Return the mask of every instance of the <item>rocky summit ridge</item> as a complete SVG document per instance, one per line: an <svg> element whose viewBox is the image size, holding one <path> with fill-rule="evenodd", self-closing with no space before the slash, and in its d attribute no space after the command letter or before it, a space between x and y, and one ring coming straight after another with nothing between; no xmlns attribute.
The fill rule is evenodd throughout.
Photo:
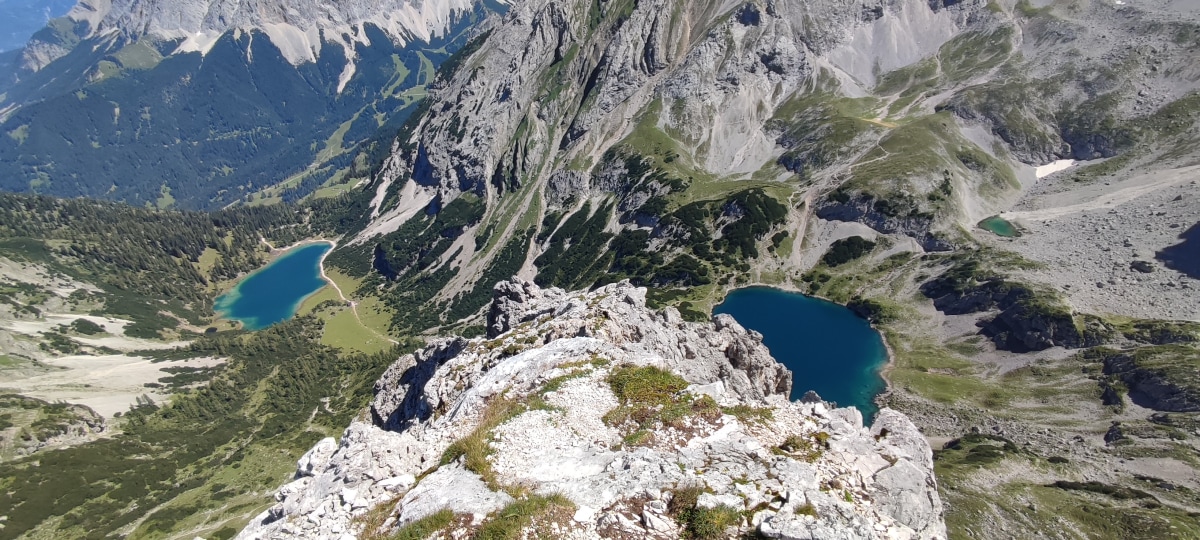
<svg viewBox="0 0 1200 540"><path fill-rule="evenodd" d="M377 382L370 410L347 428L341 440L323 439L299 460L295 480L279 489L274 506L253 520L237 538L369 538L403 529L430 537L463 538L499 527L519 530L517 537L589 538L718 537L755 532L770 538L946 538L929 444L904 414L884 408L869 428L856 408L832 408L824 402L788 402L792 373L773 359L759 336L722 314L705 323L684 322L674 307L655 312L646 306L646 290L623 282L577 294L522 281L507 281L495 286L485 337L444 339L397 360Z"/></svg>

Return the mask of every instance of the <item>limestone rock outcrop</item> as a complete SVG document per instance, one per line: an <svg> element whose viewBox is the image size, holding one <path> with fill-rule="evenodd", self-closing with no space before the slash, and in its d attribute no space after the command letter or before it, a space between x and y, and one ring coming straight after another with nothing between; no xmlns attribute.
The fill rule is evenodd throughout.
<svg viewBox="0 0 1200 540"><path fill-rule="evenodd" d="M488 319L489 338L444 340L398 360L376 384L370 422L353 422L338 443L324 439L300 460L295 480L279 489L276 505L253 520L239 539L314 538L356 538L368 532L388 532L448 510L455 516L436 537L460 537L529 505L532 499L553 500L559 511L528 514L527 529L549 531L559 538L674 538L697 526L697 516L726 516L720 523L729 535L756 532L770 538L946 538L929 445L905 415L885 408L869 429L855 408L831 409L825 402L788 402L792 374L771 358L759 335L720 315L708 324L683 322L673 308L655 312L645 306L645 290L622 282L581 294L541 288L524 281L498 283Z"/></svg>

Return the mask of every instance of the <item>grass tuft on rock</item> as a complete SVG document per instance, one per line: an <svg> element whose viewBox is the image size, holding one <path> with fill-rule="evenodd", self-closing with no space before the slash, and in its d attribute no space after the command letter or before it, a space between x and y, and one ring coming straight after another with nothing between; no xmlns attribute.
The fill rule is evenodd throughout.
<svg viewBox="0 0 1200 540"><path fill-rule="evenodd" d="M727 538L726 530L730 527L740 525L742 516L738 510L727 506L719 506L712 508L703 508L698 506L699 496L706 492L704 488L698 485L679 487L674 491L668 505L668 513L683 527L681 538L697 540L713 540Z"/></svg>
<svg viewBox="0 0 1200 540"><path fill-rule="evenodd" d="M608 380L613 391L619 400L626 404L638 404L647 405L652 404L665 405L674 400L676 394L687 388L688 382L670 372L654 366L635 367L631 366L621 366L613 371Z"/></svg>
<svg viewBox="0 0 1200 540"><path fill-rule="evenodd" d="M687 419L696 418L713 421L721 416L722 410L710 396L695 396L682 392L689 385L685 380L663 369L651 366L638 367L626 365L615 368L608 378L609 384L620 403L618 407L605 414L603 420L607 425L626 428L624 444L633 446L651 444L654 440L651 430L660 425L668 425L678 428L685 427Z"/></svg>
<svg viewBox="0 0 1200 540"><path fill-rule="evenodd" d="M745 424L766 424L775 419L773 409L766 407L755 407L747 405L736 405L729 407L722 407L721 412L735 417L741 422Z"/></svg>
<svg viewBox="0 0 1200 540"><path fill-rule="evenodd" d="M473 540L515 540L522 537L522 532L531 525L539 518L558 510L568 511L574 509L574 504L564 496L556 494L546 496L534 495L516 501L495 513L493 517L483 524L472 537Z"/></svg>
<svg viewBox="0 0 1200 540"><path fill-rule="evenodd" d="M407 524L396 530L392 535L387 537L388 540L424 540L437 533L444 530L454 522L454 514L447 508L426 517Z"/></svg>
<svg viewBox="0 0 1200 540"><path fill-rule="evenodd" d="M773 450L774 454L790 457L811 463L821 458L828 445L830 435L824 431L805 436L793 435L789 436L778 446Z"/></svg>
<svg viewBox="0 0 1200 540"><path fill-rule="evenodd" d="M439 465L446 465L463 457L465 469L478 473L491 490L498 491L502 488L488 458L492 451L488 439L492 430L511 419L529 410L531 406L525 402L504 398L499 398L490 402L484 411L478 425L473 432L453 443L444 451Z"/></svg>

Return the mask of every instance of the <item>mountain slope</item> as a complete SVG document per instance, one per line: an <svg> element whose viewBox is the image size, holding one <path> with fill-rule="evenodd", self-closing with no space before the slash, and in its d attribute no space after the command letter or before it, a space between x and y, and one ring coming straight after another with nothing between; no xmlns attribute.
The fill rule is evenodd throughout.
<svg viewBox="0 0 1200 540"><path fill-rule="evenodd" d="M316 62L326 42L341 44L348 56L353 56L355 43L370 44L370 38L363 33L367 25L381 29L395 45L401 46L414 41L431 42L446 35L460 15L474 8L470 0L444 0L422 1L394 0L385 3L358 1L329 4L310 0L282 5L277 3L256 1L231 4L211 1L158 2L151 0L85 0L77 5L66 17L87 26L83 39L109 34L117 34L131 40L148 37L158 41L178 42L176 52L208 52L219 37L233 30L262 31L292 64ZM57 58L60 52L51 47L42 48L36 37L24 58L26 68L36 71ZM46 50L47 54L38 54L40 49Z"/></svg>
<svg viewBox="0 0 1200 540"><path fill-rule="evenodd" d="M135 204L178 205L187 208L217 208L255 196L295 200L325 186L331 194L350 188L362 174L360 152L365 154L379 131L392 132L404 121L442 61L462 45L484 15L504 4L439 1L421 3L397 2L395 11L377 12L354 5L339 5L344 11L319 10L316 4L273 10L247 3L226 14L224 4L136 2L82 2L65 18L55 20L27 44L13 79L5 88L0 143L1 189L67 196L107 197ZM286 181L286 185L264 194L263 190Z"/></svg>
<svg viewBox="0 0 1200 540"><path fill-rule="evenodd" d="M1187 529L1199 485L1154 481L1194 467L1193 414L1165 419L1151 400L1104 374L1105 347L1141 352L1155 366L1195 354L1194 336L1182 338L1183 356L1168 353L1147 328L1182 337L1199 317L1192 295L1197 284L1178 257L1194 229L1198 201L1188 191L1197 161L1200 21L1188 6L1098 2L900 2L840 4L785 2L525 2L508 11L402 129L385 164L358 199L371 202L371 222L329 261L366 281L360 292L411 308L392 319L397 332L436 327L480 334L487 290L506 274L576 290L625 279L650 286L649 303L677 305L684 316L701 321L732 286L767 284L814 294L850 305L884 330L895 354L891 392L880 399L918 417L919 427L954 442L945 449L951 528L977 536L1003 538L1014 528L1081 531L1081 536ZM1086 507L1060 519L1022 509L1058 499L1053 508ZM1160 508L1108 495L1125 486L1144 491ZM994 235L980 223L999 213L1016 232ZM1070 487L1098 477L1089 490ZM1169 388L1191 387L1185 376Z"/></svg>
<svg viewBox="0 0 1200 540"><path fill-rule="evenodd" d="M448 323L482 307L478 277L497 260L543 283L574 287L627 277L642 283L704 285L717 275L743 279L765 268L796 278L814 264L799 249L779 250L785 243L829 227L823 246L851 234L854 222L928 252L947 252L976 242L969 231L981 220L1009 207L1036 182L1035 167L1057 159L1110 159L1104 167L1156 166L1157 156L1194 138L1189 106L1199 83L1188 55L1188 23L1166 22L1170 12L1135 12L1144 27L1163 30L1143 38L1138 51L1121 50L1098 34L1121 31L1115 17L1133 8L1093 5L1067 19L1020 3L1009 8L983 2L935 3L899 1L853 10L821 5L712 3L684 6L665 1L574 4L527 2L513 8L444 84L436 85L421 113L402 130L382 171L372 181L372 222L356 239L358 260L371 257L389 281L420 282L428 292L409 301L440 303L434 318ZM445 208L463 211L450 227L433 226L433 215ZM1169 50L1156 56L1148 77L1138 71L1146 52ZM512 261L527 246L524 261Z"/></svg>
<svg viewBox="0 0 1200 540"><path fill-rule="evenodd" d="M427 113L403 131L382 174L373 180L375 223L359 236L360 242L424 218L416 210L448 208L461 192L477 198L457 253L444 241L437 264L403 259L416 241L409 232L377 241L391 273L417 276L421 270L460 267L469 271L441 277L439 301L471 287L479 272L533 226L540 231L526 261L541 269L562 266L573 279L544 282L578 288L606 276L658 283L705 284L708 275L745 273L745 260L774 249L784 233L807 219L822 194L845 181L848 168L862 169L846 187L857 187L854 200L898 199L883 220L885 233L909 233L928 248L945 249L949 234L961 223L977 220L973 206L1017 192L1012 168L966 139L944 114L889 120L881 99L863 97L867 86L833 63L845 42L830 28L875 28L890 41L914 41L915 23L936 23L947 29L938 41L903 51L860 51L861 58L844 60L849 70L857 60L886 65L919 59L922 53L945 47L963 56L972 43L966 38L1012 22L979 7L960 5L935 11L923 2L901 2L861 14L830 7L707 3L685 6L670 2L626 2L565 5L529 1L514 8L487 38L480 51L461 64L454 78L431 94ZM971 204L924 203L925 193L957 188ZM573 223L604 209L585 229L606 238L585 240ZM603 248L612 237L631 249L605 258ZM919 135L918 149L889 148ZM472 250L469 238L487 232L487 243ZM892 173L910 177L901 185L886 176ZM890 156L921 152L903 162ZM478 310L477 301L455 312ZM649 265L624 257L656 260ZM724 239L708 247L708 237Z"/></svg>

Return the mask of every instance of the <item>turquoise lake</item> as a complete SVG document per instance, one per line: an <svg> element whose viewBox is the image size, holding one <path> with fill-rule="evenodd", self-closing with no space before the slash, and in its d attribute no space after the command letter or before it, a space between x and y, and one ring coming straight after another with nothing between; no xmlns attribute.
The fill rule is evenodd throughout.
<svg viewBox="0 0 1200 540"><path fill-rule="evenodd" d="M793 372L792 400L797 400L810 390L816 391L824 400L858 408L869 422L879 410L873 399L887 387L879 372L887 362L887 351L881 336L869 323L841 305L800 294L764 287L753 287L733 291L714 310L714 314L725 313L731 315L744 327L758 331L774 357Z"/></svg>
<svg viewBox="0 0 1200 540"><path fill-rule="evenodd" d="M1021 236L1020 231L1012 223L997 216L992 216L981 221L978 225L981 228L999 236L1012 238Z"/></svg>
<svg viewBox="0 0 1200 540"><path fill-rule="evenodd" d="M332 246L326 243L312 243L293 248L264 267L242 279L231 291L217 298L214 307L216 312L227 319L240 321L246 330L259 330L289 319L294 316L303 300L326 285L321 276L320 261Z"/></svg>

